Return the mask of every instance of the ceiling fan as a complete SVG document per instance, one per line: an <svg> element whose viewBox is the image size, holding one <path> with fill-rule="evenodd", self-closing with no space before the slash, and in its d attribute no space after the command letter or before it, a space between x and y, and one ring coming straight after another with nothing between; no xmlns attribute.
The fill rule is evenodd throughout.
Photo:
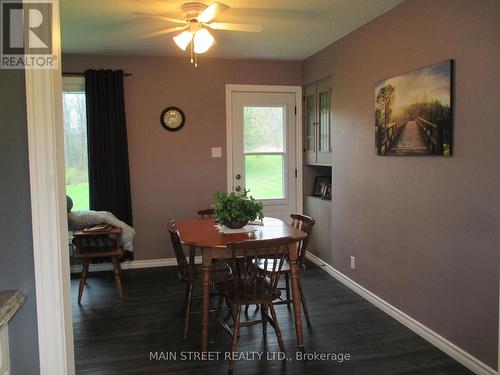
<svg viewBox="0 0 500 375"><path fill-rule="evenodd" d="M184 51L190 46L191 56L191 62L197 66L197 55L204 53L212 46L215 40L213 36L207 29L249 32L262 32L263 26L259 25L232 23L212 22L218 15L231 8L227 5L217 2L212 3L210 6L197 2L190 2L182 5L181 9L184 17L184 20L145 13L135 12L134 14L162 20L173 23L180 24L180 26L160 30L143 35L143 37L153 37L181 31L178 35L174 36L173 39L177 46Z"/></svg>

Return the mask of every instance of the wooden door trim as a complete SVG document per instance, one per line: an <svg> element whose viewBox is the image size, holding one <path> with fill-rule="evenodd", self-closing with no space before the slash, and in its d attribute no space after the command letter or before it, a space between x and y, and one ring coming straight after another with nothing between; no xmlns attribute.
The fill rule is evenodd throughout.
<svg viewBox="0 0 500 375"><path fill-rule="evenodd" d="M66 212L64 163L64 147L62 113L60 18L60 0L52 0L52 47L58 66L54 69L25 69L25 77L29 164L32 227L37 319L40 375L60 374L65 375L73 375L75 371L71 300L70 272L68 252L68 238Z"/></svg>

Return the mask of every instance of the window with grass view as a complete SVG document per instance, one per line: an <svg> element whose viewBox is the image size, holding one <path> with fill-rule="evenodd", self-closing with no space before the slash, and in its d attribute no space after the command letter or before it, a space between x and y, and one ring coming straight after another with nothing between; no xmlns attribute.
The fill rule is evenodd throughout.
<svg viewBox="0 0 500 375"><path fill-rule="evenodd" d="M80 90L63 91L63 109L64 131L65 163L66 193L73 201L73 210L89 210L89 204L88 162L87 149L87 132L86 109L85 93L81 88Z"/></svg>
<svg viewBox="0 0 500 375"><path fill-rule="evenodd" d="M244 152L246 189L250 191L250 195L257 199L276 199L285 198L284 174L285 170L285 142L284 107L271 107L245 106L243 114L244 116Z"/></svg>

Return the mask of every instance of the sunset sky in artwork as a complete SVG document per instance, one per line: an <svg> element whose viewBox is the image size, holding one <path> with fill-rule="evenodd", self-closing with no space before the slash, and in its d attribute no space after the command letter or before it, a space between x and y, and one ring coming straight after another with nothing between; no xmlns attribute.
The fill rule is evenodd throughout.
<svg viewBox="0 0 500 375"><path fill-rule="evenodd" d="M395 97L393 105L393 115L396 116L400 115L406 106L422 100L426 96L428 101L439 100L444 106L450 106L451 62L448 60L443 62L410 72L393 77L376 83L375 96L376 97L380 88L389 84L395 87Z"/></svg>

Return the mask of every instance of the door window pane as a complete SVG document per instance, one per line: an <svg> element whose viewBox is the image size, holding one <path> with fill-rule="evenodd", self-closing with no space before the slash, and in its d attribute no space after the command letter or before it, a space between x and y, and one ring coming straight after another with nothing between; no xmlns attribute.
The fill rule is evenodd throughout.
<svg viewBox="0 0 500 375"><path fill-rule="evenodd" d="M63 97L64 142L65 158L66 193L73 201L73 210L89 210L89 205L88 163L87 148L87 132L86 109L85 94L82 92L64 92Z"/></svg>
<svg viewBox="0 0 500 375"><path fill-rule="evenodd" d="M283 154L275 155L269 155L262 154L258 155L245 155L245 165L246 189L250 191L249 195L253 196L256 199L270 199L285 198L284 180L283 178L284 172L284 158Z"/></svg>
<svg viewBox="0 0 500 375"><path fill-rule="evenodd" d="M243 111L244 121L244 153L267 152L284 152L284 107L271 107L245 106Z"/></svg>

